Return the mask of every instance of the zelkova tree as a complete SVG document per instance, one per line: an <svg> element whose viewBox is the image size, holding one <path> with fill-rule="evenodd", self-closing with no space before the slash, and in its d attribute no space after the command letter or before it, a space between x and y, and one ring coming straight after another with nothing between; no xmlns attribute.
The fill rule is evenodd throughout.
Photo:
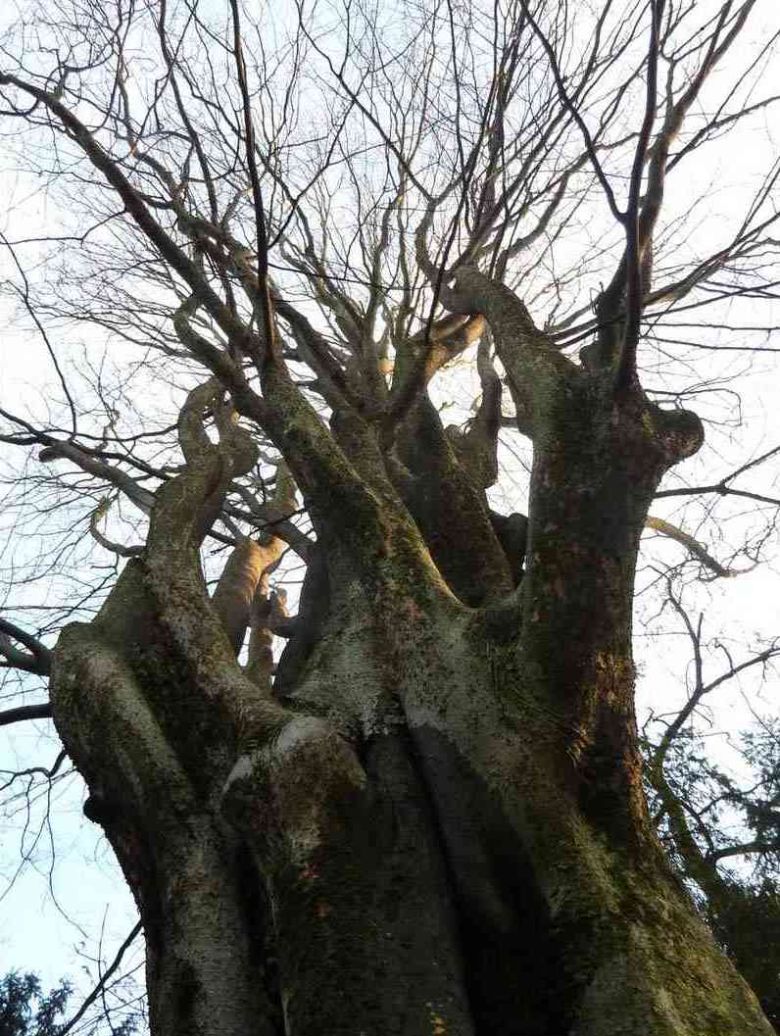
<svg viewBox="0 0 780 1036"><path fill-rule="evenodd" d="M658 320L704 299L748 291L759 265L773 263L776 167L755 170L746 208L708 254L685 247L680 222L695 199L680 186L706 146L773 103L761 90L773 41L746 46L755 1L716 3L499 4L283 5L262 14L236 0L103 4L24 5L0 61L4 127L21 157L51 177L63 233L46 228L48 282L36 275L15 227L20 296L58 361L63 328L100 328L137 366L123 391L139 419L133 435L111 410L102 432L59 364L66 429L14 419L5 440L37 447L37 463L95 495L91 531L121 561L96 614L63 626L53 647L4 620L2 648L9 665L50 676L51 711L64 747L90 788L85 812L104 829L135 898L145 933L151 1029L158 1036L314 1036L321 1033L479 1036L758 1036L772 1031L755 997L711 934L667 860L647 811L634 709L632 610L638 543L662 478L703 444L702 420L654 387ZM510 426L533 446L527 515L498 513L487 497L499 478L498 432ZM440 387L450 377L478 398L466 423L446 426ZM272 580L294 554L306 566L296 615ZM186 396L176 420L176 452L155 417L162 384ZM115 500L136 509L111 534L102 523ZM14 719L47 713L49 706L20 706ZM685 545L691 537L656 520Z"/></svg>

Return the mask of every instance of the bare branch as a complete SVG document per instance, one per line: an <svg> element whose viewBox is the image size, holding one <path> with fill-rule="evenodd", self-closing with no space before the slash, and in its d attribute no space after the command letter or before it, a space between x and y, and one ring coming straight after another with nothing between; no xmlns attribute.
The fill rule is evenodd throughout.
<svg viewBox="0 0 780 1036"><path fill-rule="evenodd" d="M0 712L0 726L4 726L26 721L51 718L52 714L51 704L47 702L35 705L21 706Z"/></svg>

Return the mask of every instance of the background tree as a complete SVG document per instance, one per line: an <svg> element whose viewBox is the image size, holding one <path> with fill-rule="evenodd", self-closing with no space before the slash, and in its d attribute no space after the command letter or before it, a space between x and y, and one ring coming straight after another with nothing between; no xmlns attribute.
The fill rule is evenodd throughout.
<svg viewBox="0 0 780 1036"><path fill-rule="evenodd" d="M62 1036L71 1031L91 1034L108 1031L114 1036L131 1036L137 1030L137 1015L131 1015L120 1021L111 1018L108 1007L98 1022L93 1018L85 1024L81 1021L98 995L98 990L69 1021L61 1020L73 991L71 984L65 980L47 994L43 994L40 981L36 975L29 973L22 975L16 972L9 972L0 982L0 1036ZM105 989L105 981L99 988Z"/></svg>
<svg viewBox="0 0 780 1036"><path fill-rule="evenodd" d="M150 1019L153 1033L403 1033L747 1036L772 1028L668 864L647 807L634 706L632 615L639 539L647 523L721 578L745 566L717 560L697 535L648 510L657 496L750 500L766 517L742 544L748 558L758 557L779 501L739 480L778 453L751 456L712 484L661 480L702 447L703 427L689 400L726 376L731 298L772 298L778 164L740 177L740 213L696 232L697 186L684 186L706 145L765 113L775 98L762 91L776 35L742 48L756 3L606 3L582 11L539 3L305 6L254 11L239 4L119 0L110 5L25 5L3 44L0 76L6 131L21 163L48 176L57 226L7 235L16 295L48 347L61 390L46 421L4 409L5 442L34 449L16 505L48 522L39 556L26 544L19 586L53 565L67 597L35 630L4 618L0 645L10 669L49 680L51 703L24 703L0 714L3 724L49 716L90 791L84 811L105 830L137 903L146 939ZM685 875L700 888L721 943L746 967L715 888L721 846L703 854L684 812L695 802L668 762L692 711L651 744L648 774L658 820ZM500 510L499 453L513 448L527 512ZM771 839L772 795L747 819L760 839ZM62 342L87 327L82 362L64 362ZM113 557L107 570L86 569L94 543ZM693 381L693 355L723 347ZM97 330L112 347L99 360Z"/></svg>
<svg viewBox="0 0 780 1036"><path fill-rule="evenodd" d="M63 1013L72 988L66 982L44 995L37 977L32 974L20 975L11 971L0 982L0 1033L4 1036L56 1036L59 1028L57 1018Z"/></svg>
<svg viewBox="0 0 780 1036"><path fill-rule="evenodd" d="M780 899L777 882L780 853L780 760L777 717L754 716L756 724L747 731L734 732L734 748L741 757L742 772L737 779L705 743L713 733L711 724L690 722L708 699L749 671L769 665L778 652L775 640L737 662L726 644L706 642L703 613L694 622L670 584L667 598L681 621L692 646L692 661L685 705L680 711L666 717L649 716L644 731L647 781L650 787L651 813L672 860L684 876L718 938L750 982L775 1028L780 1030L780 954ZM738 871L723 870L723 865L736 860L742 864ZM714 654L717 658L716 676L708 672Z"/></svg>

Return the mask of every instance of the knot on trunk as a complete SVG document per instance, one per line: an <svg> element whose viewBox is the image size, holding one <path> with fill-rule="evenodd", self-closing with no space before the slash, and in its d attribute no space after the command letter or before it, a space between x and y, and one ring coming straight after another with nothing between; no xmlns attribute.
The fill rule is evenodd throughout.
<svg viewBox="0 0 780 1036"><path fill-rule="evenodd" d="M366 774L351 746L325 721L312 716L296 715L289 719L261 748L248 751L238 758L225 782L222 793L222 808L229 820L265 852L275 842L289 860L306 860L321 843L326 832L331 830L339 812L366 788Z"/></svg>

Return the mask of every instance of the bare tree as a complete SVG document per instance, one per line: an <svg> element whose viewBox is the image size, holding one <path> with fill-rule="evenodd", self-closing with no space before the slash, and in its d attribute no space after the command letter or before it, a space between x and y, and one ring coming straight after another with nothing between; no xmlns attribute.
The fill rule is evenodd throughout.
<svg viewBox="0 0 780 1036"><path fill-rule="evenodd" d="M711 204L683 186L707 145L772 109L769 69L777 33L748 47L756 0L687 4L672 0L571 5L515 0L505 3L283 4L260 13L240 0L119 0L51 5L25 1L1 45L2 122L20 167L47 182L54 214L40 234L13 222L6 238L15 295L48 349L60 387L47 422L4 408L5 442L31 449L21 501L50 524L39 553L21 567L72 577L69 594L33 635L17 616L3 621L0 648L10 669L47 679L51 698L0 712L2 724L49 715L90 792L84 812L104 829L136 900L146 940L150 1024L154 1034L444 1033L513 1036L745 1036L773 1031L756 999L704 922L665 854L648 808L634 704L632 617L639 540L647 523L720 578L741 569L680 525L648 512L657 495L749 499L773 522L779 500L738 480L776 450L699 487L661 480L702 446L704 427L689 403L719 372L690 377L698 346L729 332L732 299L771 299L776 271L776 163L743 180L739 216L696 236L697 207ZM527 515L496 510L500 447L529 463ZM685 848L663 767L675 720L647 770L678 854ZM465 402L445 427L442 402L448 391ZM111 564L87 575L85 556L98 548ZM85 354L62 358L83 327Z"/></svg>

